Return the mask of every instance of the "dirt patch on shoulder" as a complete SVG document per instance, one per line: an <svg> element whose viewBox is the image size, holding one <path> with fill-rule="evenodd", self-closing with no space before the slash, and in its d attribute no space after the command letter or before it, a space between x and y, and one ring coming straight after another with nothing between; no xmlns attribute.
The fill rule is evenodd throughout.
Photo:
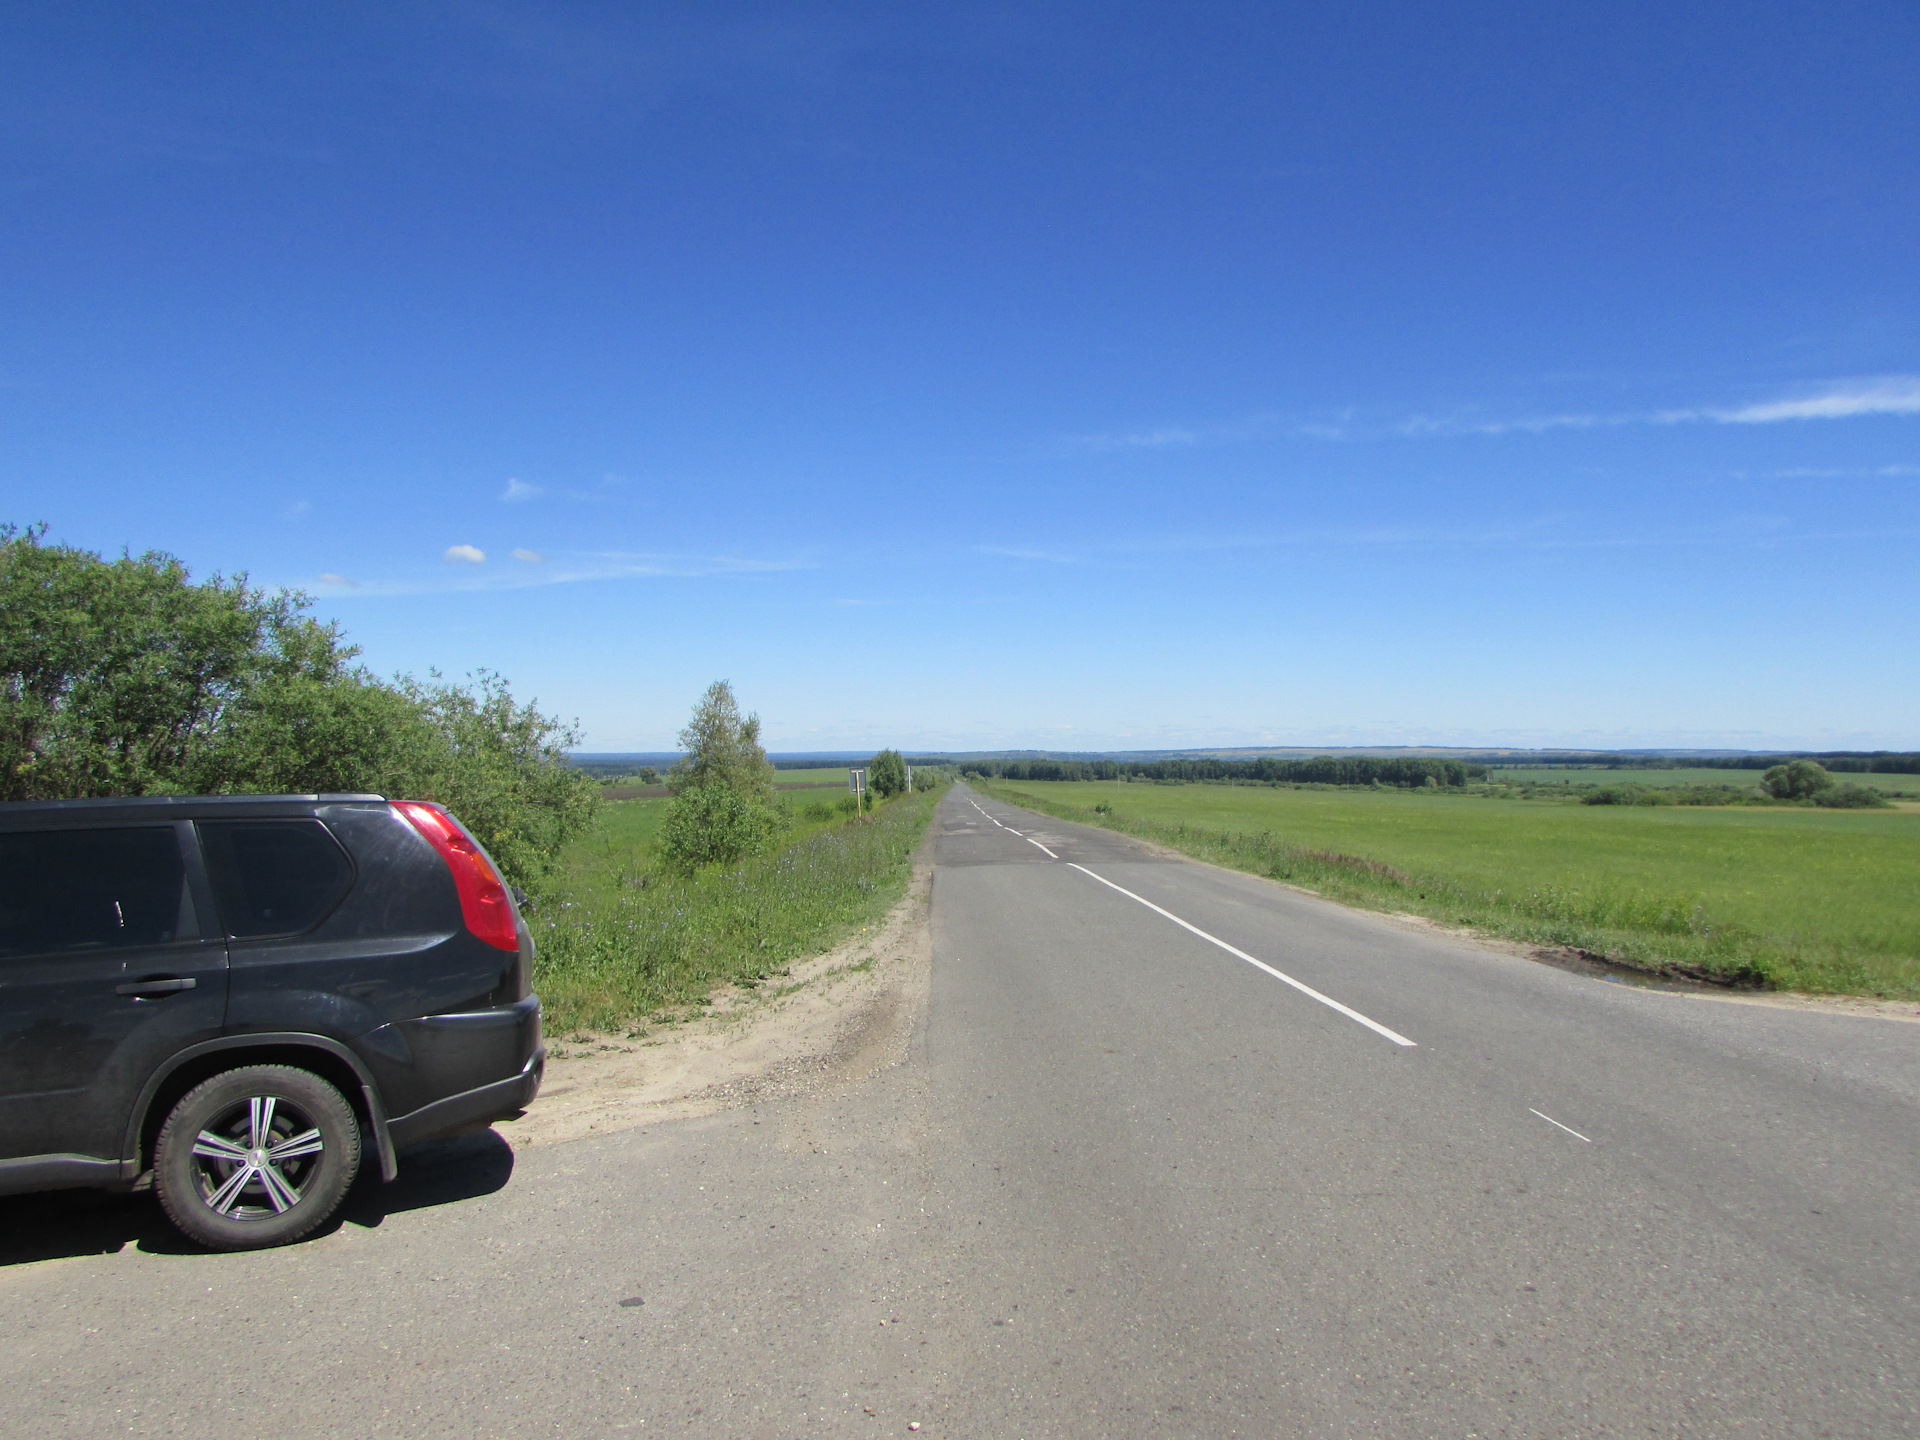
<svg viewBox="0 0 1920 1440"><path fill-rule="evenodd" d="M526 1113L500 1128L516 1147L548 1145L859 1080L904 1058L913 1029L925 1011L931 978L930 865L916 864L907 895L882 922L823 955L799 962L756 988L719 991L712 1005L679 1024L653 1027L644 1037L588 1036L555 1047L540 1094Z"/></svg>

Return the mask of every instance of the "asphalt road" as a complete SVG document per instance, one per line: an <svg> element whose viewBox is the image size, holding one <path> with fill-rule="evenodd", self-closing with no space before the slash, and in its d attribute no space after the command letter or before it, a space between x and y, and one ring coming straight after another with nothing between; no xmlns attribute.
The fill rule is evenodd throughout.
<svg viewBox="0 0 1920 1440"><path fill-rule="evenodd" d="M396 1186L357 1189L347 1219L305 1246L241 1257L188 1254L141 1199L78 1196L0 1201L0 1388L11 1434L727 1435L1128 1436L1911 1436L1920 1432L1920 1025L1650 993L1487 952L955 791L937 817L932 1001L906 1063L854 1087L515 1155L497 1135L469 1138L410 1161Z"/></svg>

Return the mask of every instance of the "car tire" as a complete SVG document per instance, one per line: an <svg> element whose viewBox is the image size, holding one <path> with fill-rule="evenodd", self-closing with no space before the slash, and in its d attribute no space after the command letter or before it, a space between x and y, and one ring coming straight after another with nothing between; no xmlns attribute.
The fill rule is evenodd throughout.
<svg viewBox="0 0 1920 1440"><path fill-rule="evenodd" d="M216 1250L258 1249L295 1242L324 1222L339 1205L358 1171L361 1151L358 1117L335 1087L314 1073L284 1065L254 1065L223 1072L193 1088L176 1104L162 1127L155 1151L153 1186L171 1222L190 1239Z"/></svg>

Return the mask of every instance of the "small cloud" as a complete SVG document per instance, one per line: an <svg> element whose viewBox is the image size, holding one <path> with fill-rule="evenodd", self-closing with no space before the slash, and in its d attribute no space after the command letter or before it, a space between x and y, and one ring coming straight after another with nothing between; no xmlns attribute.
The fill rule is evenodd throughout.
<svg viewBox="0 0 1920 1440"><path fill-rule="evenodd" d="M486 558L485 553L477 547L469 544L457 544L446 549L443 553L443 560L447 562L478 565L484 562Z"/></svg>
<svg viewBox="0 0 1920 1440"><path fill-rule="evenodd" d="M505 502L521 502L531 500L538 497L544 493L543 487L528 483L516 478L509 478L500 499Z"/></svg>
<svg viewBox="0 0 1920 1440"><path fill-rule="evenodd" d="M357 588L358 582L342 575L330 572L323 572L318 576L318 580L321 584L334 587Z"/></svg>
<svg viewBox="0 0 1920 1440"><path fill-rule="evenodd" d="M294 519L304 518L310 511L312 507L310 501L303 499L289 502L285 511L287 518Z"/></svg>
<svg viewBox="0 0 1920 1440"><path fill-rule="evenodd" d="M540 552L522 548L517 548L511 551L512 558L529 564L541 564L546 562L548 557Z"/></svg>

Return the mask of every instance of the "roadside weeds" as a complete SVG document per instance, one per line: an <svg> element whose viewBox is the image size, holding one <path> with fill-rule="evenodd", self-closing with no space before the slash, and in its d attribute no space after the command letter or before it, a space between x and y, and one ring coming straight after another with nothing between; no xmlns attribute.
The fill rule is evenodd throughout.
<svg viewBox="0 0 1920 1440"><path fill-rule="evenodd" d="M756 984L728 986L668 1024L650 1026L643 1036L586 1032L555 1045L541 1093L527 1112L501 1129L516 1148L547 1145L828 1089L859 1080L899 1062L924 1011L931 979L931 867L916 862L905 896L883 917L824 954L796 962Z"/></svg>

